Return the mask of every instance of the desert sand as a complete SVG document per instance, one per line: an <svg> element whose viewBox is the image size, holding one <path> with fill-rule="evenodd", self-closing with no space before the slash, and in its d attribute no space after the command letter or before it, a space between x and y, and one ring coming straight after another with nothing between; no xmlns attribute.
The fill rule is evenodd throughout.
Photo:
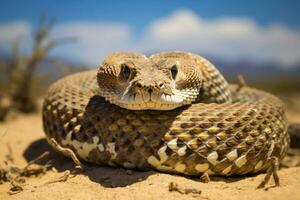
<svg viewBox="0 0 300 200"><path fill-rule="evenodd" d="M259 174L254 176L242 177L233 177L227 178L213 177L209 183L202 183L196 178L187 177L157 172L153 171L147 172L134 171L123 169L119 169L102 166L97 166L85 163L87 169L82 173L70 177L65 181L58 182L67 169L74 170L74 164L70 159L66 158L52 150L50 146L46 142L42 128L41 115L38 113L31 115L12 115L4 122L0 122L0 164L3 165L4 159L8 152L8 146L12 146L12 156L16 165L20 166L24 166L30 161L46 151L50 151L50 156L44 159L48 160L52 160L52 165L58 171L50 170L42 175L26 178L26 182L21 192L11 195L7 193L11 187L10 183L0 184L0 199L41 199L45 200L50 199L82 199L86 200L99 199L116 199L121 200L138 199L142 199L146 200L151 199L208 199L212 200L216 199L220 199L224 200L229 199L237 200L248 199L300 199L300 167L281 168L279 172L281 187L274 187L273 179L268 185L266 189L255 189L263 178L265 174ZM291 122L300 123L300 95L296 95L283 99L287 102L288 108L288 117ZM176 191L169 192L169 184L172 182L178 185L182 188L195 189L202 194L182 194ZM289 157L290 161L297 159Z"/></svg>

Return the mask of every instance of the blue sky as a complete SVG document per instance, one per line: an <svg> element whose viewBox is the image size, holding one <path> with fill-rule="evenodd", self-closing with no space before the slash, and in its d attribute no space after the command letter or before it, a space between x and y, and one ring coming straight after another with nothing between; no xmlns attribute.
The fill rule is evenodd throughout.
<svg viewBox="0 0 300 200"><path fill-rule="evenodd" d="M98 1L62 1L28 0L24 1L6 0L0 0L0 45L3 49L8 48L7 42L18 33L25 39L25 46L29 46L30 35L34 29L41 13L45 13L50 17L58 18L58 26L53 35L54 37L65 36L74 36L80 39L77 44L59 48L54 51L53 55L63 55L90 64L94 64L108 53L118 50L129 50L140 51L145 53L160 50L188 50L194 52L203 52L203 54L213 54L230 59L245 58L264 60L278 59L284 64L295 65L299 60L300 55L294 52L300 50L296 47L300 42L300 1L294 0L269 0L251 1L229 0L224 1L208 0L156 0L148 1L134 0L118 1L114 0ZM282 52L288 52L287 56L282 56ZM219 33L214 35L215 31Z"/></svg>
<svg viewBox="0 0 300 200"><path fill-rule="evenodd" d="M274 23L280 23L295 28L300 28L300 1L296 0L258 0L254 1L228 0L224 1L214 0L156 0L149 1L133 0L119 1L121 0L95 0L83 1L75 0L71 1L33 0L20 1L12 0L1 0L0 5L0 21L2 22L25 19L37 24L38 17L42 12L46 13L50 16L56 17L61 21L84 20L96 20L122 22L129 24L137 31L142 30L149 23L157 18L169 15L174 10L183 8L187 8L197 13L206 19L213 19L225 16L240 17L247 17L251 18L261 25L268 25Z"/></svg>

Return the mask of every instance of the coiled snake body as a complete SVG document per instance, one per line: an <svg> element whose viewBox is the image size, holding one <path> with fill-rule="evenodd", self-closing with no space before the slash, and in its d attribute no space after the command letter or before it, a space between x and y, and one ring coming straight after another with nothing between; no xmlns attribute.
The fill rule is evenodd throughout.
<svg viewBox="0 0 300 200"><path fill-rule="evenodd" d="M206 173L210 175L235 175L260 172L266 170L270 165L270 155L282 159L288 147L289 139L283 103L273 95L256 89L228 84L214 66L202 57L193 54L182 52L165 52L154 55L149 58L135 53L114 53L105 59L98 71L87 71L68 76L58 81L51 86L45 99L43 109L43 119L44 129L48 140L54 138L61 146L71 148L78 157L86 161L106 165L145 170L152 169L189 175L200 175Z"/></svg>

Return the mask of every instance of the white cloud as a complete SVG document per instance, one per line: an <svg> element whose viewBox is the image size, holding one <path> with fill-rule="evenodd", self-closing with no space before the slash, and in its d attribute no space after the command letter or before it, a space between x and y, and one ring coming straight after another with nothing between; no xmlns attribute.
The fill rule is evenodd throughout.
<svg viewBox="0 0 300 200"><path fill-rule="evenodd" d="M80 21L82 22L77 22L65 23L57 26L52 34L54 38L74 38L75 42L70 44L66 44L58 48L55 52L57 54L67 55L67 56L78 59L87 64L94 65L102 60L104 56L114 51L123 50L129 45L131 33L130 28L126 25L114 23L88 22Z"/></svg>
<svg viewBox="0 0 300 200"><path fill-rule="evenodd" d="M67 56L95 67L106 55L114 51L129 50L144 53L154 52L166 50L184 50L212 56L221 57L233 61L241 59L249 59L255 62L268 61L277 62L284 66L291 66L300 62L300 32L278 24L267 26L260 26L250 19L244 18L233 18L225 17L212 20L206 20L189 10L177 10L170 15L156 20L146 27L143 34L136 38L132 32L131 27L125 24L106 22L77 21L61 23L55 27L52 36L56 38L67 37L73 37L78 40L74 43L65 45L58 47L54 50L54 55ZM15 22L10 24L0 24L0 43L6 43L12 39L19 36L27 38L31 35L31 24L24 22Z"/></svg>
<svg viewBox="0 0 300 200"><path fill-rule="evenodd" d="M237 60L243 58L250 59L256 61L273 61L288 65L292 65L300 61L300 32L288 28L280 25L273 25L266 27L261 27L251 20L244 18L221 18L214 20L205 20L189 10L178 10L168 17L155 21L147 28L146 35L141 45L143 51L154 50L184 50L191 51L219 56L229 59Z"/></svg>
<svg viewBox="0 0 300 200"><path fill-rule="evenodd" d="M25 21L14 21L16 22L6 23L1 23L0 26L0 48L8 50L6 49L10 48L11 43L15 40L28 40L30 37L31 31L32 29L31 24Z"/></svg>

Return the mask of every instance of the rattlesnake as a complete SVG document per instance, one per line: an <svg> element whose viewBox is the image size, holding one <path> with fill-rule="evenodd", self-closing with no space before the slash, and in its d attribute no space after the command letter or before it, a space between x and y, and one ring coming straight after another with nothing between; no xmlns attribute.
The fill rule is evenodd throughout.
<svg viewBox="0 0 300 200"><path fill-rule="evenodd" d="M218 70L208 61L202 57L194 54L183 52L166 52L155 54L148 58L141 54L124 52L111 54L104 59L98 71L94 70L73 74L55 82L49 89L43 105L43 125L48 140L54 139L63 147L71 149L80 159L102 165L119 166L132 169L148 170L155 169L160 171L190 175L202 175L202 174L227 176L261 172L269 168L271 164L270 157L283 158L286 153L289 142L284 105L278 98L270 94L250 87L228 84Z"/></svg>

